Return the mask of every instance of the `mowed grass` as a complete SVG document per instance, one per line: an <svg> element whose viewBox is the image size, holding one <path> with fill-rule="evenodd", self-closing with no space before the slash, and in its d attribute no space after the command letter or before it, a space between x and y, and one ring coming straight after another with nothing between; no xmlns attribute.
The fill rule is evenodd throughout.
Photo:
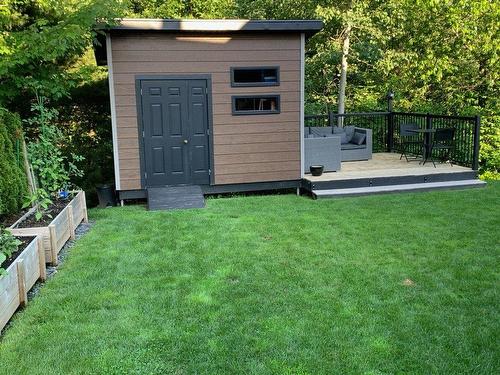
<svg viewBox="0 0 500 375"><path fill-rule="evenodd" d="M169 212L149 212L139 206L91 211L91 218L96 221L94 228L78 242L55 277L48 281L37 298L17 316L0 341L0 374L414 374L499 373L499 274L500 184L490 183L486 189L391 195L319 201L291 195L240 197L208 200L206 209Z"/></svg>

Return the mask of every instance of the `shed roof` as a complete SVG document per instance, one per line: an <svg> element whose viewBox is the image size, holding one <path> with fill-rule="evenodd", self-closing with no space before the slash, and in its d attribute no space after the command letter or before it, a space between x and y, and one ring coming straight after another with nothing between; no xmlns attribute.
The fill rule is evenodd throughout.
<svg viewBox="0 0 500 375"><path fill-rule="evenodd" d="M233 19L212 19L208 20L194 19L183 19L179 20L171 19L145 19L129 18L119 20L116 25L107 25L99 28L106 30L147 31L184 32L221 32L225 33L230 32L258 32L262 31L269 32L288 32L305 33L311 36L323 28L323 22L319 20L255 20Z"/></svg>
<svg viewBox="0 0 500 375"><path fill-rule="evenodd" d="M117 25L100 25L96 29L111 33L151 32L188 33L263 33L267 34L272 33L304 33L308 38L321 30L323 26L323 22L319 20L255 20L233 19L213 19L209 20L189 19L176 20L172 19L123 19L117 20ZM106 65L106 53L105 38L102 36L98 36L98 41L100 45L94 46L96 58L99 65Z"/></svg>

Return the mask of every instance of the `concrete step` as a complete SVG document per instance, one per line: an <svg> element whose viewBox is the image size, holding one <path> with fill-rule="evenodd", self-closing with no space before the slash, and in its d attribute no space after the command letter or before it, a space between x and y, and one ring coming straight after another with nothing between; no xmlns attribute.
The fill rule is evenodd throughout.
<svg viewBox="0 0 500 375"><path fill-rule="evenodd" d="M400 192L428 191L442 189L459 189L483 187L487 184L485 182L477 179L473 179L469 180L436 182L409 184L398 184L394 185L378 186L355 188L335 189L313 190L312 193L314 198L321 198L342 197L389 193Z"/></svg>

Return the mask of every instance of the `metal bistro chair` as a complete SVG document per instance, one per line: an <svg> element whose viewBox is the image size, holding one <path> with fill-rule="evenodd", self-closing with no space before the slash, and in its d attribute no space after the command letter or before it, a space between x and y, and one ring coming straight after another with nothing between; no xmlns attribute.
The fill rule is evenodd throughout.
<svg viewBox="0 0 500 375"><path fill-rule="evenodd" d="M441 129L436 129L433 138L429 151L429 156L435 168L436 166L435 161L433 157L433 151L437 150L444 162L449 161L450 165L454 166L449 158L455 147L454 137L455 133L455 128L443 128Z"/></svg>
<svg viewBox="0 0 500 375"><path fill-rule="evenodd" d="M419 134L411 130L418 130L419 126L414 123L410 123L406 124L400 124L400 133L402 150L400 158L401 161L403 155L408 163L410 160L407 155L407 150L409 146L418 145L422 149L422 140L419 139ZM414 157L413 160L418 160L418 157Z"/></svg>

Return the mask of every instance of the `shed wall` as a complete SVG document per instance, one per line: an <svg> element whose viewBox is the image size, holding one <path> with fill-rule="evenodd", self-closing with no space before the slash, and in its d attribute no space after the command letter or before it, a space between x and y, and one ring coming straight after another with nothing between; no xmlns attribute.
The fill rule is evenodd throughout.
<svg viewBox="0 0 500 375"><path fill-rule="evenodd" d="M189 36L170 34L144 34L112 35L111 41L113 76L116 105L116 119L118 150L120 168L121 190L141 189L139 144L135 87L135 75L196 74L211 74L212 80L214 163L212 167L216 184L243 183L300 179L300 34L217 36ZM281 114L233 116L231 112L231 95L260 94L279 94L281 98ZM230 68L240 66L280 66L280 85L265 87L231 87Z"/></svg>

